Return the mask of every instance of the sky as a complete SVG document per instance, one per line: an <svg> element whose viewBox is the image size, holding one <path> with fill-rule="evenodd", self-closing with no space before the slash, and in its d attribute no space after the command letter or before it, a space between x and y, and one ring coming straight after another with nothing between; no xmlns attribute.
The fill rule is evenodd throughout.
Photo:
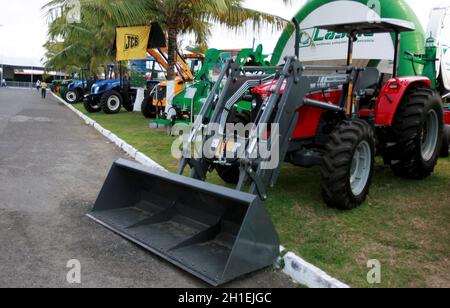
<svg viewBox="0 0 450 308"><path fill-rule="evenodd" d="M0 0L0 46L0 63L5 63L19 65L40 66L45 51L42 45L46 42L47 26L45 12L40 9L49 0ZM208 46L220 49L252 47L254 39L256 44L263 43L266 55L272 53L281 32L268 29L262 29L257 34L250 28L237 31L227 30L219 26L214 26ZM273 14L290 20L303 4L305 0L291 0L292 5L284 6L277 0L245 0L245 7ZM423 25L426 29L429 13L432 8L444 2L450 3L450 0L406 0L417 14ZM182 40L185 45L189 44L191 37L186 37Z"/></svg>

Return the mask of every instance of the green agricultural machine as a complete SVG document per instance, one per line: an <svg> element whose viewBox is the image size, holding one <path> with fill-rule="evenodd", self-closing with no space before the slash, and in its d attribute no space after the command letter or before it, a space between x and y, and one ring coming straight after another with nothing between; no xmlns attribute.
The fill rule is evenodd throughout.
<svg viewBox="0 0 450 308"><path fill-rule="evenodd" d="M54 93L60 93L61 87L63 83L66 80L59 79L57 80L53 80L49 86L49 89Z"/></svg>
<svg viewBox="0 0 450 308"><path fill-rule="evenodd" d="M174 97L172 106L160 111L157 115L159 118L153 122L162 125L189 124L193 122L195 116L199 114L204 103L214 85L216 80L226 61L233 58L236 59L234 61L242 67L249 66L269 66L270 62L266 60L268 56L263 54L263 46L261 44L254 50L250 48L239 50L224 50L210 49L206 52L205 59L202 69L196 74L193 84L187 87L180 93ZM251 102L241 101L242 109L251 110Z"/></svg>

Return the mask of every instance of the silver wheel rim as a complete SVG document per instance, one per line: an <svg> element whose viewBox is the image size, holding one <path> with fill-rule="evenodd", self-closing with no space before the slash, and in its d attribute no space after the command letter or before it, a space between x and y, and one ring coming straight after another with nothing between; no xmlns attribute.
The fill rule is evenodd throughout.
<svg viewBox="0 0 450 308"><path fill-rule="evenodd" d="M435 110L430 110L427 115L426 121L423 126L421 134L421 152L422 158L426 161L431 160L434 155L436 151L438 141L439 133L439 123L438 116Z"/></svg>
<svg viewBox="0 0 450 308"><path fill-rule="evenodd" d="M66 99L70 102L75 102L76 100L76 96L75 92L71 91L69 92L67 92L66 97Z"/></svg>
<svg viewBox="0 0 450 308"><path fill-rule="evenodd" d="M368 182L371 170L372 158L372 153L370 145L367 141L362 141L356 148L353 156L351 168L350 173L350 182L352 193L356 196L360 195L366 187Z"/></svg>
<svg viewBox="0 0 450 308"><path fill-rule="evenodd" d="M110 97L109 96L107 103L109 109L113 111L116 111L120 106L120 101L118 97L114 95Z"/></svg>

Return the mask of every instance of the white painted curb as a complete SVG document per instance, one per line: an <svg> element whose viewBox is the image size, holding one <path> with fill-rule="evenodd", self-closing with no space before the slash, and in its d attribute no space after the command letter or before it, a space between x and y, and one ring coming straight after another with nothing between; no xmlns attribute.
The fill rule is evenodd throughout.
<svg viewBox="0 0 450 308"><path fill-rule="evenodd" d="M326 273L320 269L313 265L307 262L300 257L291 252L288 252L283 255L284 249L285 248L281 247L281 251L283 256L283 260L281 261L284 265L283 272L289 276L295 281L310 288L351 288L347 285L330 276Z"/></svg>
<svg viewBox="0 0 450 308"><path fill-rule="evenodd" d="M328 275L323 271L291 252L287 252L279 262L285 265L282 271L289 276L296 282L311 288L350 288L349 286ZM53 93L52 94L53 96L84 120L86 124L93 127L109 140L138 162L146 166L159 169L167 172L167 170L145 155L121 139L111 132L105 129L99 124L76 109L71 105L67 103L61 98ZM282 246L280 248L282 255L285 250Z"/></svg>

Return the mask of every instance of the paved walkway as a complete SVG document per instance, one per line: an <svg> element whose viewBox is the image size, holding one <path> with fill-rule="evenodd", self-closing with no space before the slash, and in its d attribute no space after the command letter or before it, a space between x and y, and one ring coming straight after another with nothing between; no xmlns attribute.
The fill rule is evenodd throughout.
<svg viewBox="0 0 450 308"><path fill-rule="evenodd" d="M0 91L0 287L70 287L66 280L68 260L77 259L82 263L82 287L206 287L202 282L96 224L85 216L92 206L113 161L125 155L91 128L83 124L79 118L49 95L44 102L35 90L2 89ZM265 270L232 283L229 287L287 287L292 285L285 274Z"/></svg>

